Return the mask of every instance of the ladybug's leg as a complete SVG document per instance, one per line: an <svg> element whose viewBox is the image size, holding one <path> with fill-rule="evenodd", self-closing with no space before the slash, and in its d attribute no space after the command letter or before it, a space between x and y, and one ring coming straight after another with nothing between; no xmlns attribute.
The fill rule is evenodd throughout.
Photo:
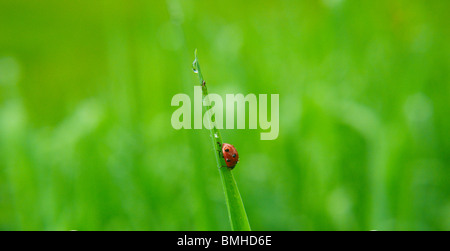
<svg viewBox="0 0 450 251"><path fill-rule="evenodd" d="M217 142L217 143L219 147L219 149L217 150L220 157L223 158L224 158L223 152L222 151L222 147L223 145L219 142ZM229 167L226 165L221 165L221 167Z"/></svg>
<svg viewBox="0 0 450 251"><path fill-rule="evenodd" d="M216 143L219 145L219 150L217 150L219 154L219 156L223 158L222 148L222 144L219 142Z"/></svg>
<svg viewBox="0 0 450 251"><path fill-rule="evenodd" d="M230 168L226 165L221 165L222 168Z"/></svg>

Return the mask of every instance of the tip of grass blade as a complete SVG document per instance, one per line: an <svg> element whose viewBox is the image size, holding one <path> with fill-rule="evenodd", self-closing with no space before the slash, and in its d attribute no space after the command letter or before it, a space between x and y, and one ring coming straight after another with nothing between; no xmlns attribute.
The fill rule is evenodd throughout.
<svg viewBox="0 0 450 251"><path fill-rule="evenodd" d="M197 53L197 49L195 49L194 53L195 57L193 63L193 69L194 73L198 74L199 80L201 85L203 81L203 77L201 73L200 68L198 61Z"/></svg>

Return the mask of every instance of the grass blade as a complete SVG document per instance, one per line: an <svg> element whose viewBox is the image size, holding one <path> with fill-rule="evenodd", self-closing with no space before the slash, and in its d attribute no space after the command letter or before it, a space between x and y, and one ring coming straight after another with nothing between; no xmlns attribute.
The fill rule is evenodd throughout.
<svg viewBox="0 0 450 251"><path fill-rule="evenodd" d="M224 158L220 155L223 142L220 132L215 126L210 130L213 147L214 147L217 166L220 174L225 195L231 228L234 231L251 231L250 227L242 199L239 192L238 187L231 170L227 167ZM194 72L198 74L199 83L202 87L203 102L207 103L206 110L210 110L211 107L208 96L208 92L205 81L203 78L197 56L197 50L195 50L195 59L193 63Z"/></svg>

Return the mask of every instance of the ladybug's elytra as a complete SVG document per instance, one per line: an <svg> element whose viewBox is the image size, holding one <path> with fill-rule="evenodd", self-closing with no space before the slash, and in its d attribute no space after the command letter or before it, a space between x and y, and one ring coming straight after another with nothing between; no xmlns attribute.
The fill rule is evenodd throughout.
<svg viewBox="0 0 450 251"><path fill-rule="evenodd" d="M223 157L224 157L226 164L228 168L233 169L238 162L239 161L239 157L238 153L236 149L233 145L225 143L223 143L222 148Z"/></svg>

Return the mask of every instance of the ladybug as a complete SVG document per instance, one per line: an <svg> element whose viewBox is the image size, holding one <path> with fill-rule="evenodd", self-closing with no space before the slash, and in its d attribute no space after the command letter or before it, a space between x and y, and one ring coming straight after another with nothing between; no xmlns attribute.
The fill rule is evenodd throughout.
<svg viewBox="0 0 450 251"><path fill-rule="evenodd" d="M233 145L225 143L223 143L222 148L222 153L225 160L226 164L228 168L233 169L238 162L239 161L239 157L238 153L236 149Z"/></svg>

